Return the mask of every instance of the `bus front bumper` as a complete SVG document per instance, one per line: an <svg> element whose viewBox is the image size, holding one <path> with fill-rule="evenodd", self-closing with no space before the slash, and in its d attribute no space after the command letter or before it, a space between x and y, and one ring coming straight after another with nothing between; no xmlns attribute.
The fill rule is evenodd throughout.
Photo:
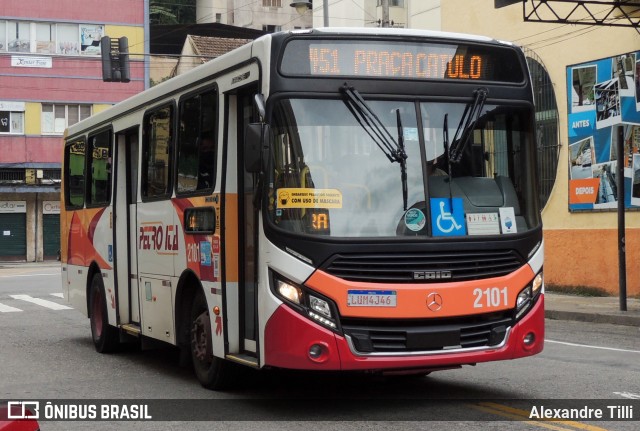
<svg viewBox="0 0 640 431"><path fill-rule="evenodd" d="M503 345L478 349L458 350L452 353L435 352L426 354L401 353L368 355L354 353L345 337L334 333L297 313L285 305L281 305L267 322L264 342L265 366L293 369L316 370L344 370L381 371L421 369L437 369L484 362L513 359L531 356L542 351L544 342L544 294L541 294L532 309L517 323L512 327Z"/></svg>

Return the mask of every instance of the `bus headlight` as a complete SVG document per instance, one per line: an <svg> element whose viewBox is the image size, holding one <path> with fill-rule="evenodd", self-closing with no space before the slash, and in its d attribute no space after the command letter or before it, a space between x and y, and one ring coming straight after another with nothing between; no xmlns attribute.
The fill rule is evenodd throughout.
<svg viewBox="0 0 640 431"><path fill-rule="evenodd" d="M303 302L303 293L301 288L291 283L278 279L275 280L276 285L276 289L279 295L293 303L299 305Z"/></svg>
<svg viewBox="0 0 640 431"><path fill-rule="evenodd" d="M276 295L295 310L318 323L333 330L338 330L337 315L337 310L335 304L329 299L322 297L316 293L307 290L306 288L286 279L273 271L271 273L272 278L271 283L272 289Z"/></svg>
<svg viewBox="0 0 640 431"><path fill-rule="evenodd" d="M539 272L534 278L531 283L527 286L518 294L516 302L516 320L519 320L531 307L535 301L541 290L543 285L543 273Z"/></svg>
<svg viewBox="0 0 640 431"><path fill-rule="evenodd" d="M309 303L311 311L317 312L326 317L331 318L333 317L331 311L329 304L324 300L316 297L312 295L309 295Z"/></svg>

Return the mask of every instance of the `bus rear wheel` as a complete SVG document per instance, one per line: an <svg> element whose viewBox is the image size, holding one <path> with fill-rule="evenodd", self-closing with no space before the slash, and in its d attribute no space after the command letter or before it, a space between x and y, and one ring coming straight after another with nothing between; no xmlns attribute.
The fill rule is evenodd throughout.
<svg viewBox="0 0 640 431"><path fill-rule="evenodd" d="M232 364L225 360L217 357L213 355L210 313L203 293L200 291L196 295L192 303L190 325L190 347L192 362L196 376L203 387L215 390L220 390L229 388L234 378L235 369Z"/></svg>
<svg viewBox="0 0 640 431"><path fill-rule="evenodd" d="M92 338L96 350L101 353L108 353L117 350L119 343L119 335L117 329L109 324L108 320L106 298L102 274L96 273L92 279L90 291L90 318Z"/></svg>

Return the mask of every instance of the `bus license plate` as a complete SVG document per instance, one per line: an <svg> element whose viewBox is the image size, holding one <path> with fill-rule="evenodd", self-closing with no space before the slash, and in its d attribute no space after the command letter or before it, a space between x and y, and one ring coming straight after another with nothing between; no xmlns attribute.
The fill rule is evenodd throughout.
<svg viewBox="0 0 640 431"><path fill-rule="evenodd" d="M397 303L397 298L396 291L380 291L358 290L348 290L347 306L358 307L396 307Z"/></svg>

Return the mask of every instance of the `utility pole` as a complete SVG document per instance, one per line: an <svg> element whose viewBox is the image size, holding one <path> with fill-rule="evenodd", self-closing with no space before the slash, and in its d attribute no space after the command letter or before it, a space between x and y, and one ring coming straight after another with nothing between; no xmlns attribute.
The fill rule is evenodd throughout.
<svg viewBox="0 0 640 431"><path fill-rule="evenodd" d="M390 27L389 8L389 0L381 0L382 14L382 18L381 27Z"/></svg>
<svg viewBox="0 0 640 431"><path fill-rule="evenodd" d="M323 0L323 21L324 27L329 27L329 18L328 1L330 0Z"/></svg>

